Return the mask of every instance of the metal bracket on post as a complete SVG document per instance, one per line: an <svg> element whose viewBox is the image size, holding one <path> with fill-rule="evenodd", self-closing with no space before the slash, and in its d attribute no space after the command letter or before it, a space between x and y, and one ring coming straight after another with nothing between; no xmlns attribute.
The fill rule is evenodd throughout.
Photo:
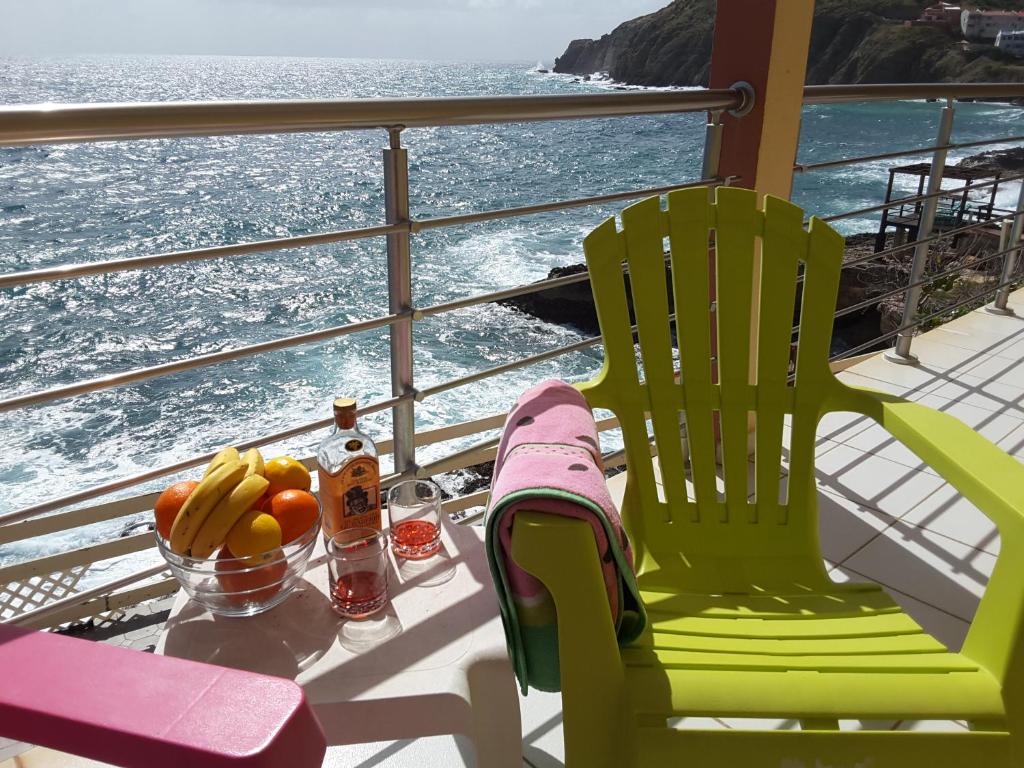
<svg viewBox="0 0 1024 768"><path fill-rule="evenodd" d="M713 111L708 113L708 120L706 127L704 150L701 175L702 180L716 178L719 174L719 170L722 147L723 132L724 128L721 121L722 111Z"/></svg>
<svg viewBox="0 0 1024 768"><path fill-rule="evenodd" d="M1003 267L998 283L1004 286L997 291L993 304L985 309L990 313L1001 315L1011 315L1016 314L1007 305L1011 288L1009 284L1016 266L1022 230L1024 230L1024 181L1022 181L1016 207L1016 213L1013 219L1005 242L1001 241L999 249L1002 251L1012 247L1016 249L1006 254L1003 261Z"/></svg>
<svg viewBox="0 0 1024 768"><path fill-rule="evenodd" d="M397 397L414 393L411 264L411 233L407 230L386 235L389 309L390 314L408 313L390 326L390 364L392 395ZM389 147L383 151L385 206L386 224L410 223L408 164L407 152L401 145L401 133L403 126L388 127ZM394 448L393 452L394 468L397 473L405 474L415 470L415 406L413 398L406 398L392 408Z"/></svg>
<svg viewBox="0 0 1024 768"><path fill-rule="evenodd" d="M910 352L918 306L923 288L922 283L930 247L930 242L919 242L914 250L908 289L900 327L904 329L897 335L894 348L884 353L884 358L891 362L904 365L916 365L919 359ZM954 102L950 97L941 113L936 146L932 159L927 186L927 199L923 202L917 230L917 240L929 239L934 227L938 202L938 193L941 188L947 153L946 146L950 143L954 118Z"/></svg>
<svg viewBox="0 0 1024 768"><path fill-rule="evenodd" d="M754 86L750 83L746 81L737 81L730 86L730 90L737 91L743 96L743 100L737 108L729 111L730 116L740 118L746 116L753 110L756 104L756 92Z"/></svg>

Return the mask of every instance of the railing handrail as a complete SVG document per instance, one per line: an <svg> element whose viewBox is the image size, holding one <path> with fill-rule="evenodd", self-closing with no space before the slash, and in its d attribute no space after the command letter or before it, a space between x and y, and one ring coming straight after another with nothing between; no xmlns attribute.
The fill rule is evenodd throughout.
<svg viewBox="0 0 1024 768"><path fill-rule="evenodd" d="M402 127L408 128L575 119L684 112L741 110L747 97L740 88L591 94L316 100L66 104L0 105L0 146L153 138L351 130ZM875 100L966 98L977 99L1024 98L1024 84L992 83L809 85L804 90L804 104L823 104Z"/></svg>
<svg viewBox="0 0 1024 768"><path fill-rule="evenodd" d="M153 138L427 127L540 121L742 109L748 96L740 89L697 89L693 90L557 95L449 97L370 99L67 104L47 104L0 106L0 146Z"/></svg>

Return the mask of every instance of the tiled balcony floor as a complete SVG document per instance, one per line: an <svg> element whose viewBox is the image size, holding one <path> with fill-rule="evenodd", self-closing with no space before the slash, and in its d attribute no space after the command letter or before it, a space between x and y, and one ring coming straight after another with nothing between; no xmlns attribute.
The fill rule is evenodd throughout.
<svg viewBox="0 0 1024 768"><path fill-rule="evenodd" d="M866 419L850 414L833 414L823 419L818 432L817 469L823 553L835 580L869 580L882 584L927 631L951 648L959 649L999 551L999 538L991 522L909 452ZM877 355L855 365L838 375L847 382L901 395L954 415L1024 462L1024 293L1021 289L1010 298L1019 316L999 317L978 310L914 339L913 348L921 363L914 367L898 366ZM373 766L474 766L469 741L443 736L418 740L332 748L324 765L366 768ZM563 758L560 696L533 692L522 700L524 764L536 768L560 766ZM703 719L680 726L796 728L793 721L724 721ZM842 727L902 728L963 728L962 723L867 723L851 722ZM46 758L44 750L23 754L24 766L68 765L64 762L33 762L32 757ZM623 474L611 480L613 488L622 484Z"/></svg>

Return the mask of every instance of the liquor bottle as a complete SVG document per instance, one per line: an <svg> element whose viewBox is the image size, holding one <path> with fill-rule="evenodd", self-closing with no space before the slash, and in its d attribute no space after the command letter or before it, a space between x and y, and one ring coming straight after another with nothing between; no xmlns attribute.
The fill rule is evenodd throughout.
<svg viewBox="0 0 1024 768"><path fill-rule="evenodd" d="M320 498L323 509L323 533L329 539L343 529L358 527L381 529L380 472L377 448L371 438L356 427L356 400L349 398L337 398L333 405L335 429L320 445L317 452Z"/></svg>

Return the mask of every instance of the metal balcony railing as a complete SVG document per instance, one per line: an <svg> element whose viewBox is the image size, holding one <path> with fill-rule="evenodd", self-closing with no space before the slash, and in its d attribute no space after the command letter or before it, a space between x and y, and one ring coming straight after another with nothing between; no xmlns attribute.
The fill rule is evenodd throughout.
<svg viewBox="0 0 1024 768"><path fill-rule="evenodd" d="M493 458L496 440L483 440L421 467L416 464L415 448L480 435L501 427L503 413L417 433L413 422L415 403L440 393L597 344L597 336L421 389L416 388L412 363L413 323L460 309L588 280L585 273L541 281L423 307L417 306L412 290L411 255L415 234L434 229L627 200L691 186L730 183L718 174L723 111L742 115L754 97L747 85L722 90L553 96L281 102L242 102L0 107L0 146L213 135L384 129L388 133L382 168L385 190L385 225L0 274L0 288L344 241L384 237L387 243L389 314L347 324L0 399L0 413L273 351L386 327L390 333L392 397L362 407L361 415L391 409L394 434L379 447L394 457L395 474L383 482L450 471ZM418 220L410 215L408 161L401 134L404 128L680 113L708 111L701 178L673 185ZM951 273L926 276L924 268L930 246L942 238L1001 222L1011 222L999 251L986 259L1004 258L1003 277L985 296L996 294L996 309L1005 305L1019 247L1024 193L1015 210L936 235L926 221L941 194L941 174L947 151L1022 141L1024 135L961 143L951 142L955 98L1024 98L1024 84L813 86L805 91L805 104L928 98L945 100L937 141L926 147L794 166L794 173L812 173L876 160L931 154L933 159L927 193L828 217L834 221L911 203L924 206L917 239L852 262L860 263L914 248L914 266L909 284L885 295L908 294L901 327L844 353L855 354L897 336L896 354L908 360L911 335L916 327L985 297L976 296L925 316L917 316L920 288ZM132 586L163 572L159 565L85 591L75 591L76 578L92 563L153 547L152 534L142 533L0 568L0 599L9 620L33 626L48 626L95 614L176 589L172 578L136 588ZM60 512L56 511L209 462L212 451L0 515L0 546L151 509L156 493ZM243 442L239 449L268 444L326 427L331 419L321 419ZM454 514L484 503L485 491L446 501L445 510ZM879 297L839 312L846 315L879 301ZM607 457L610 466L624 463L622 452ZM602 431L616 427L614 418L599 422Z"/></svg>

